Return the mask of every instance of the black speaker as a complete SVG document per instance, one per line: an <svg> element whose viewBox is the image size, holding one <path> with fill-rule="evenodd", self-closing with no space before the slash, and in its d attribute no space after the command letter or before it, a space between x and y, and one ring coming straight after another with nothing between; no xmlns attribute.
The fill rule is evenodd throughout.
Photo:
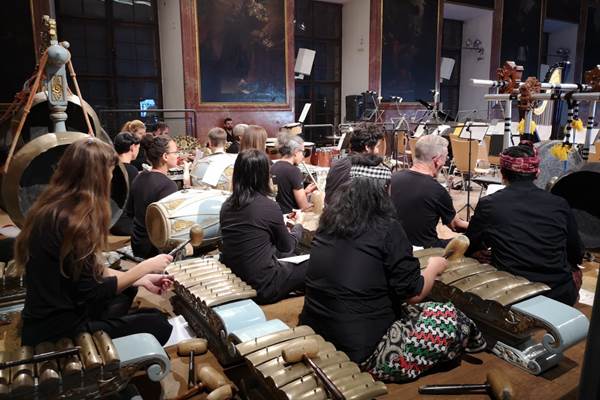
<svg viewBox="0 0 600 400"><path fill-rule="evenodd" d="M361 95L347 95L346 98L346 116L345 118L347 122L356 122L360 120L364 111L363 96Z"/></svg>

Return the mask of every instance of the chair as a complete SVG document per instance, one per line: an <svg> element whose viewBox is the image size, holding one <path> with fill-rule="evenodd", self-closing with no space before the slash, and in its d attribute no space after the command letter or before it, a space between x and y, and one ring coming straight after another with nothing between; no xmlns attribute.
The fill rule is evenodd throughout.
<svg viewBox="0 0 600 400"><path fill-rule="evenodd" d="M470 180L472 175L483 175L489 173L489 168L477 168L477 163L480 151L487 152L485 149L481 150L478 141L458 138L451 135L450 138L451 146L453 154L453 163L463 179L463 181ZM469 147L471 152L471 158L469 161ZM487 159L487 154L485 154L485 159Z"/></svg>
<svg viewBox="0 0 600 400"><path fill-rule="evenodd" d="M405 168L409 166L409 155L411 155L410 150L407 150L408 141L405 132L399 132L396 137L397 139L396 145L397 153L397 157L402 163L402 167Z"/></svg>
<svg viewBox="0 0 600 400"><path fill-rule="evenodd" d="M588 162L600 162L600 141L596 141L594 144L595 149L595 153L590 153L588 158Z"/></svg>
<svg viewBox="0 0 600 400"><path fill-rule="evenodd" d="M408 151L411 156L411 161L412 161L415 154L415 151L416 143L418 140L418 138L414 137L409 137L408 142L409 151Z"/></svg>

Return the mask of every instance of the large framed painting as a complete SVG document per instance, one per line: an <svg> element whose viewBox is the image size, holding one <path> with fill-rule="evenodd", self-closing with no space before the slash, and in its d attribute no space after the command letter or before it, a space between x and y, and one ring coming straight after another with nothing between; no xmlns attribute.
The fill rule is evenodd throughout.
<svg viewBox="0 0 600 400"><path fill-rule="evenodd" d="M428 101L432 98L431 90L436 88L437 35L438 25L439 0L382 0L381 65L381 95L384 99L393 96L401 96L405 102L413 102L420 99Z"/></svg>
<svg viewBox="0 0 600 400"><path fill-rule="evenodd" d="M197 32L197 41L199 99L199 104L255 104L259 103L288 104L287 63L286 38L287 32L285 0L196 0Z"/></svg>

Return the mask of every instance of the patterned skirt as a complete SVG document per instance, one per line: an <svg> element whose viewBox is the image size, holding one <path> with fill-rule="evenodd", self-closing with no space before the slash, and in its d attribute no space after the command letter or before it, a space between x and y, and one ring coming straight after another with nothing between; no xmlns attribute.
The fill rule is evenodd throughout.
<svg viewBox="0 0 600 400"><path fill-rule="evenodd" d="M414 305L404 305L401 318L393 323L378 345L372 355L361 364L361 368L380 380L391 382L402 382L414 380L427 371L438 365L457 359L463 351L468 352L482 351L486 345L485 339L472 320L450 303L425 302Z"/></svg>

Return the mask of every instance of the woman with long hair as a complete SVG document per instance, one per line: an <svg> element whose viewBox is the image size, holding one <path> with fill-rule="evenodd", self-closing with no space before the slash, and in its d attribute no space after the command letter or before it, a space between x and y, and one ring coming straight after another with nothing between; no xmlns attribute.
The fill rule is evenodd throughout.
<svg viewBox="0 0 600 400"><path fill-rule="evenodd" d="M394 207L389 196L390 170L382 165L362 165L358 163L351 166L349 181L341 185L322 215L316 236L312 243L310 265L307 272L305 302L300 318L300 323L309 325L327 340L332 342L365 370L382 380L399 381L413 379L437 364L457 358L465 347L480 349L485 343L474 324L450 303L420 303L429 293L436 278L448 265L443 257L431 257L426 268L421 272L419 262L412 254L412 247L400 223L396 220ZM432 332L426 336L421 332Z"/></svg>
<svg viewBox="0 0 600 400"><path fill-rule="evenodd" d="M177 144L167 135L156 136L146 135L141 142L141 147L145 151L147 159L153 165L151 170L142 172L134 179L130 192L131 202L128 202L128 214L133 216L133 231L131 239L131 244L134 255L143 258L151 257L158 254L158 249L152 245L147 232L145 220L147 206L177 191L177 186L167 175L169 169L177 166L178 156Z"/></svg>
<svg viewBox="0 0 600 400"><path fill-rule="evenodd" d="M111 216L110 201L110 185L113 168L118 162L117 154L111 146L95 138L86 138L71 144L61 158L48 186L28 211L24 225L15 245L15 257L18 267L24 268L27 290L23 313L22 344L35 345L44 341L55 341L63 337L72 337L82 331L105 330L112 338L142 332L153 333L161 343L166 343L172 328L164 316L155 310L150 310L127 314L138 287L142 286L157 294L170 285L170 278L160 274L173 259L167 255L161 255L145 261L123 273L105 267L101 253L106 247Z"/></svg>
<svg viewBox="0 0 600 400"><path fill-rule="evenodd" d="M265 152L266 148L267 132L263 127L256 125L249 125L245 130L243 135L241 139L240 148L240 152L245 150L252 149L257 149L261 151Z"/></svg>
<svg viewBox="0 0 600 400"><path fill-rule="evenodd" d="M223 204L220 215L220 223L223 241L222 254L222 262L241 278L257 290L257 303L272 303L280 300L293 291L303 289L307 262L296 265L277 259L287 253L291 253L302 234L302 226L297 224L289 231L285 226L279 205L270 198L270 161L264 151L250 149L240 153L236 160L232 179L233 193Z"/></svg>

